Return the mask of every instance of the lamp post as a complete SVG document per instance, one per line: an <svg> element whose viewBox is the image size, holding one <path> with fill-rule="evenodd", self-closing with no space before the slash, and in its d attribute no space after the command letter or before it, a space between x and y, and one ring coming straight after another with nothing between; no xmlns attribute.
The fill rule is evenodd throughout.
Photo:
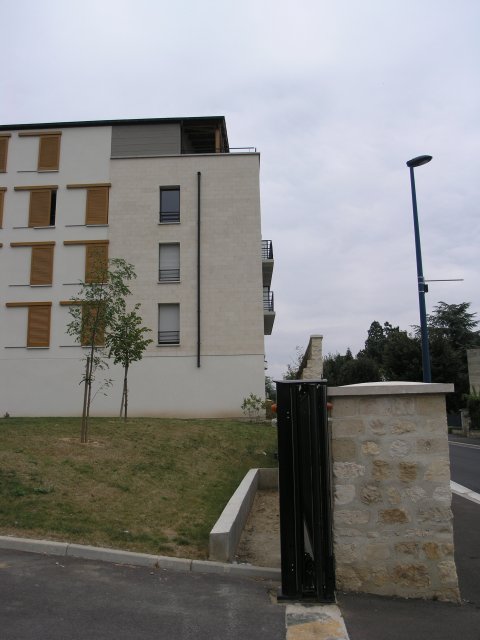
<svg viewBox="0 0 480 640"><path fill-rule="evenodd" d="M420 316L422 354L423 378L423 382L427 383L431 382L430 354L429 353L428 332L426 311L425 296L427 289L423 273L420 239L414 175L414 168L426 164L432 160L432 156L426 155L421 155L410 160L406 163L410 170L410 174L412 199L415 239L418 288Z"/></svg>

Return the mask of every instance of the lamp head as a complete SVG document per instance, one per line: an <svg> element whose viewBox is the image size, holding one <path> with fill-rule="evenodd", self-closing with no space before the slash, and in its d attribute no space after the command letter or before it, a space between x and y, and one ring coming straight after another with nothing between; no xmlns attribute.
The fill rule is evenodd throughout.
<svg viewBox="0 0 480 640"><path fill-rule="evenodd" d="M428 155L422 155L417 157L416 157L406 162L407 166L411 168L420 166L425 164L431 161L432 160L432 156Z"/></svg>

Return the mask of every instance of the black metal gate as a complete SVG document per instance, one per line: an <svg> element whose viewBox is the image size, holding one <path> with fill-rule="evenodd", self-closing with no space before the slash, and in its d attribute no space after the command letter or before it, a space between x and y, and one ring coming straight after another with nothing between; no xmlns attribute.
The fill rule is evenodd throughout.
<svg viewBox="0 0 480 640"><path fill-rule="evenodd" d="M330 442L327 413L327 381L277 381L277 406L281 548L282 590L281 597L289 599L308 599L324 602L335 601L335 581L332 530L332 495Z"/></svg>

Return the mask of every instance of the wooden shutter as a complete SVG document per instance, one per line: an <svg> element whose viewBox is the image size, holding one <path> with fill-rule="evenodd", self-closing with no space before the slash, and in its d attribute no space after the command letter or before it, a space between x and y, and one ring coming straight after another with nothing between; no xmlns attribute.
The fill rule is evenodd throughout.
<svg viewBox="0 0 480 640"><path fill-rule="evenodd" d="M109 187L96 187L87 189L86 221L86 225L108 224Z"/></svg>
<svg viewBox="0 0 480 640"><path fill-rule="evenodd" d="M27 344L28 347L49 347L51 310L51 304L49 305L41 305L29 306L28 311L28 321Z"/></svg>
<svg viewBox="0 0 480 640"><path fill-rule="evenodd" d="M3 218L4 200L4 194L6 189L4 188L0 188L0 230L3 226Z"/></svg>
<svg viewBox="0 0 480 640"><path fill-rule="evenodd" d="M54 247L52 246L32 246L31 264L30 283L32 285L47 285L52 284Z"/></svg>
<svg viewBox="0 0 480 640"><path fill-rule="evenodd" d="M50 225L50 218L51 200L52 194L51 190L36 189L30 192L29 224L28 222L28 227L41 227Z"/></svg>
<svg viewBox="0 0 480 640"><path fill-rule="evenodd" d="M82 305L82 337L81 342L82 346L87 346L91 344L91 338L94 325L98 316L98 309L86 304ZM95 346L104 346L104 326L103 319L101 316L95 329L94 342Z"/></svg>
<svg viewBox="0 0 480 640"><path fill-rule="evenodd" d="M59 166L60 146L61 135L46 135L44 136L40 136L39 143L38 170L58 170Z"/></svg>
<svg viewBox="0 0 480 640"><path fill-rule="evenodd" d="M0 136L0 172L6 172L8 146L9 136Z"/></svg>
<svg viewBox="0 0 480 640"><path fill-rule="evenodd" d="M104 280L106 271L108 268L108 244L105 243L86 244L85 280L86 283L97 282L101 282Z"/></svg>

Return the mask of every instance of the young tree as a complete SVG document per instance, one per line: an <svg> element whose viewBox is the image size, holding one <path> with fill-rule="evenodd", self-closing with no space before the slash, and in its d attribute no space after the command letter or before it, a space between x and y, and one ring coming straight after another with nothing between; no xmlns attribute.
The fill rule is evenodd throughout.
<svg viewBox="0 0 480 640"><path fill-rule="evenodd" d="M92 397L92 385L95 379L96 371L108 368L107 353L104 347L106 339L116 319L125 307L125 297L131 293L127 283L136 277L133 266L122 259L115 258L108 261L100 254L89 270L88 282L81 283L81 287L79 293L71 299L70 312L72 319L67 326L67 333L83 346L88 347L85 370L82 380L84 384L84 397L82 415L81 442L85 444L88 440L88 427ZM107 380L103 383L108 385L111 381Z"/></svg>
<svg viewBox="0 0 480 640"><path fill-rule="evenodd" d="M114 316L111 327L106 337L106 346L108 349L108 356L113 358L114 364L121 364L124 370L124 376L120 415L126 421L128 414L128 374L131 363L141 360L144 352L148 344L152 343L152 339L146 338L144 335L152 330L142 326L142 319L138 313L141 304L136 304L132 311L127 312L125 308L120 308Z"/></svg>

